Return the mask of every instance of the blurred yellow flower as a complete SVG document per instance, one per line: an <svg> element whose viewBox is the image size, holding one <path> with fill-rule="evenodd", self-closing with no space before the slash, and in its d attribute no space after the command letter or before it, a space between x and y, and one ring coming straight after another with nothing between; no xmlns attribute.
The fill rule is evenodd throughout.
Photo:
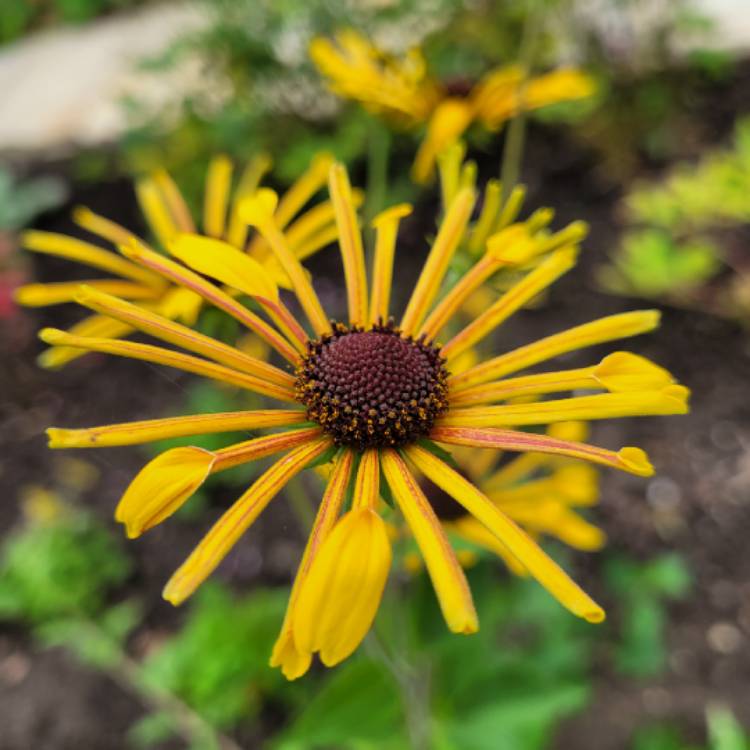
<svg viewBox="0 0 750 750"><path fill-rule="evenodd" d="M481 258L441 295L449 265L467 232L477 196L470 186L459 189L450 203L398 325L391 318L391 291L399 223L411 207L396 205L377 216L374 257L369 281L351 186L343 165L333 164L327 179L343 263L348 322L329 320L309 276L280 227L278 195L264 188L241 201L237 212L244 222L257 228L290 284L303 315L298 321L283 302L271 271L227 241L182 233L168 240L172 258L155 252L137 240L121 247L128 261L219 308L259 336L287 366L278 367L158 314L88 286L76 294L78 303L187 351L46 329L40 335L48 343L138 359L183 370L281 401L284 408L182 416L81 429L49 428L50 447L97 447L137 444L170 437L272 428L291 428L211 451L189 446L165 451L144 467L125 492L115 515L133 538L172 515L210 475L247 462L282 453L224 513L166 585L163 595L174 604L182 603L208 577L273 498L303 469L333 462L270 662L292 680L307 671L315 652L330 667L356 650L375 617L391 563L391 540L381 514L381 482L385 481L419 548L449 629L457 633L475 633L479 622L463 570L422 487L426 481L453 498L478 525L464 524L466 535L479 528L570 611L591 622L601 622L605 613L525 532L496 499L440 458L432 443L583 460L646 477L654 471L643 451L632 446L613 451L558 435L526 432L518 427L637 415L686 413L688 393L667 371L637 355L618 351L594 366L523 375L516 373L572 351L650 331L658 325L658 312L638 311L604 317L455 370L454 366L514 313L574 266L578 239L566 236L512 287L441 345L438 339L464 304L495 273L525 264L549 246L549 236L536 237L525 223L509 226L489 238ZM538 518L522 522L536 534L554 527L554 512L545 510ZM263 321L238 300L235 290L252 299L270 319ZM557 491L568 503L578 486ZM587 395L554 396L586 389ZM506 494L513 490L495 478Z"/></svg>
<svg viewBox="0 0 750 750"><path fill-rule="evenodd" d="M167 253L173 252L175 239L180 233L203 238L203 249L209 253L215 246L210 240L219 240L246 252L249 258L266 266L277 283L289 286L283 270L263 239L251 233L239 213L241 202L257 190L271 163L269 156L261 155L250 161L233 186L233 163L225 156L217 156L209 164L205 183L202 216L199 222L194 219L177 185L163 169L136 182L136 194L146 222L160 249ZM55 305L74 301L81 284L86 283L90 288L134 302L141 308L189 325L194 324L205 301L187 286L177 285L106 247L59 233L31 230L23 233L21 243L27 250L63 258L106 273L112 278L97 278L84 282L33 283L18 288L14 295L20 304L35 307ZM324 202L307 211L305 206L324 187L332 157L321 153L314 158L309 168L282 197L277 207L276 220L296 257L302 260L336 240L334 213L330 202ZM80 207L73 212L73 219L78 226L116 248L139 240L133 232L86 208ZM75 335L120 338L134 332L133 324L96 312L69 329ZM81 350L64 346L54 346L41 355L39 362L44 367L57 368L82 355ZM362 196L357 192L353 198L359 204Z"/></svg>
<svg viewBox="0 0 750 750"><path fill-rule="evenodd" d="M555 103L586 98L593 94L595 87L592 79L581 71L571 68L562 68L540 76L531 77L520 65L509 65L490 70L478 82L456 81L440 81L431 75L421 51L415 48L399 58L385 53L356 31L348 29L336 33L335 42L318 36L310 44L310 56L322 75L326 77L332 90L341 97L357 101L369 111L384 117L398 127L408 128L426 125L426 134L418 151L412 170L412 177L418 183L427 183L433 175L436 158L449 146L459 140L474 122L492 132L499 130L504 123L522 111L530 111Z"/></svg>

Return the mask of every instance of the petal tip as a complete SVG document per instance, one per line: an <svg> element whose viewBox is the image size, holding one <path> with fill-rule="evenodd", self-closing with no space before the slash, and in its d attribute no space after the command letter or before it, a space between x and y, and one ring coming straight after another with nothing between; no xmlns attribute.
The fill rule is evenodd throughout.
<svg viewBox="0 0 750 750"><path fill-rule="evenodd" d="M628 471L640 476L652 476L655 471L645 451L636 447L624 447L618 451L617 456L619 460Z"/></svg>

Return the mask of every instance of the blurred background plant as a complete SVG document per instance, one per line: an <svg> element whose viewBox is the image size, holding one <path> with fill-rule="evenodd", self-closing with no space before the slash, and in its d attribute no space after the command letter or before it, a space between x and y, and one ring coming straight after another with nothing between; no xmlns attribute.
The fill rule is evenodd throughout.
<svg viewBox="0 0 750 750"><path fill-rule="evenodd" d="M601 270L601 281L606 289L618 293L670 300L673 304L693 306L747 322L750 314L750 269L745 248L750 220L750 118L740 118L736 124L731 147L706 153L694 164L682 163L673 168L659 181L636 185L623 199L623 211L628 225L611 264Z"/></svg>

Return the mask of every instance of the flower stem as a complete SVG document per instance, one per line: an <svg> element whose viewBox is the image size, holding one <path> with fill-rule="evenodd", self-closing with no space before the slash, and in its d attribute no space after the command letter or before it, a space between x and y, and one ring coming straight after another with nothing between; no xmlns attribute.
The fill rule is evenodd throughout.
<svg viewBox="0 0 750 750"><path fill-rule="evenodd" d="M365 229L364 233L366 246L369 252L372 248L374 243L374 232L369 223L385 206L387 195L389 154L390 150L390 134L386 127L374 117L370 117L369 123L367 171L367 194L363 214Z"/></svg>
<svg viewBox="0 0 750 750"><path fill-rule="evenodd" d="M537 42L539 35L539 17L534 8L534 0L527 0L526 13L519 52L519 62L524 73L524 79L521 83L518 93L519 100L517 113L509 123L504 144L500 170L501 188L501 206L505 205L513 188L518 183L525 144L526 126L526 119L524 103L525 91L529 74L532 69L536 54Z"/></svg>

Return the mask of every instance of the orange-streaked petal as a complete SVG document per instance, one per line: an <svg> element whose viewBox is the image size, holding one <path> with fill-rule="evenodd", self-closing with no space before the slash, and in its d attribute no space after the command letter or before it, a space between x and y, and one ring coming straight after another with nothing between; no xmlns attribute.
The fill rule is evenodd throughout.
<svg viewBox="0 0 750 750"><path fill-rule="evenodd" d="M78 336L89 337L98 337L110 339L119 338L126 336L134 331L133 327L107 316L99 315L91 315L81 320L69 329L68 333ZM87 354L86 350L78 348L63 346L53 346L40 354L36 361L40 367L52 370L59 369L70 362Z"/></svg>
<svg viewBox="0 0 750 750"><path fill-rule="evenodd" d="M399 224L401 219L412 212L412 207L408 204L400 204L382 211L373 219L372 224L376 231L376 240L371 280L372 286L370 302L369 323L372 325L380 320L384 323L388 321L394 257Z"/></svg>
<svg viewBox="0 0 750 750"><path fill-rule="evenodd" d="M284 401L296 402L294 391L247 374L193 356L151 345L127 341L99 338L76 336L57 329L45 328L39 334L40 338L50 345L72 347L140 360L172 367L243 388Z"/></svg>
<svg viewBox="0 0 750 750"><path fill-rule="evenodd" d="M630 312L608 316L550 336L493 358L449 379L450 386L455 391L480 383L487 382L524 369L562 354L605 342L633 336L650 331L658 326L660 318L660 311L652 310Z"/></svg>
<svg viewBox="0 0 750 750"><path fill-rule="evenodd" d="M462 570L435 514L413 475L396 451L389 449L381 453L381 464L385 478L417 542L434 586L446 623L452 632L467 634L478 631L478 621L468 584Z"/></svg>
<svg viewBox="0 0 750 750"><path fill-rule="evenodd" d="M177 185L165 169L157 169L151 176L158 189L160 190L162 197L179 231L186 232L195 232L195 224L183 196Z"/></svg>
<svg viewBox="0 0 750 750"><path fill-rule="evenodd" d="M13 291L13 298L20 305L31 307L39 307L50 306L74 301L77 294L83 284L95 289L127 299L144 300L152 300L160 296L161 292L152 286L115 279L92 279L94 280L29 284L18 287Z"/></svg>
<svg viewBox="0 0 750 750"><path fill-rule="evenodd" d="M293 627L293 614L301 587L308 574L310 567L322 544L338 519L345 500L354 461L354 453L349 450L343 450L339 454L334 464L295 578L280 634L273 648L269 666L281 668L283 674L290 680L296 679L306 672L311 662L311 653L301 649L295 641Z"/></svg>
<svg viewBox="0 0 750 750"><path fill-rule="evenodd" d="M365 261L362 240L352 199L351 188L346 170L342 164L336 163L331 166L328 179L329 189L334 208L339 235L339 243L344 267L350 324L357 326L366 326L368 321L368 294Z"/></svg>
<svg viewBox="0 0 750 750"><path fill-rule="evenodd" d="M51 427L46 430L49 448L92 448L131 445L179 437L249 430L303 424L308 420L303 410L279 410L242 411L181 416L106 425L87 428L71 429Z"/></svg>
<svg viewBox="0 0 750 750"><path fill-rule="evenodd" d="M456 409L438 420L437 426L497 427L542 424L573 420L591 420L617 417L686 414L689 410L688 404L689 390L682 385L669 385L661 389L649 391L608 393L528 403L517 403Z"/></svg>
<svg viewBox="0 0 750 750"><path fill-rule="evenodd" d="M163 286L152 273L110 251L87 242L60 234L36 230L31 230L21 233L21 246L30 251L56 256L111 273L121 277L152 286Z"/></svg>
<svg viewBox="0 0 750 750"><path fill-rule="evenodd" d="M257 227L272 249L290 279L296 295L318 337L330 332L330 324L316 293L302 265L289 248L286 239L275 222L274 213L278 199L273 191L265 188L258 191L255 195L244 200L239 209L241 214L247 223Z"/></svg>
<svg viewBox="0 0 750 750"><path fill-rule="evenodd" d="M447 212L412 294L401 322L401 327L406 334L416 334L431 305L438 293L451 259L462 239L474 205L475 197L473 190L466 188L459 191Z"/></svg>
<svg viewBox="0 0 750 750"><path fill-rule="evenodd" d="M378 449L367 449L362 454L357 473L354 489L352 504L353 509L371 508L375 511L379 498L380 471Z"/></svg>
<svg viewBox="0 0 750 750"><path fill-rule="evenodd" d="M576 261L577 251L572 246L558 251L548 258L512 287L486 311L467 326L444 346L441 353L449 361L477 343L490 333L509 317L574 266Z"/></svg>
<svg viewBox="0 0 750 750"><path fill-rule="evenodd" d="M616 352L605 357L598 365L571 370L522 376L479 385L455 393L451 401L452 407L493 402L517 397L583 389L605 389L611 392L621 392L659 390L676 381L669 372L643 357L627 352Z"/></svg>
<svg viewBox="0 0 750 750"><path fill-rule="evenodd" d="M534 577L567 609L590 622L601 622L605 616L603 610L579 587L567 575L536 543L505 515L477 488L457 472L427 450L413 445L406 449L407 456L428 478L457 501L473 516L487 527L509 550Z"/></svg>
<svg viewBox="0 0 750 750"><path fill-rule="evenodd" d="M99 215L84 206L78 206L73 210L72 215L73 221L81 227L94 234L108 241L116 246L120 244L128 243L137 238L132 232L119 224L105 217ZM158 278L154 278L158 283Z"/></svg>
<svg viewBox="0 0 750 750"><path fill-rule="evenodd" d="M293 627L295 643L302 652L320 652L321 662L330 667L343 661L358 647L370 628L378 609L391 564L391 547L385 523L372 508L361 507L352 510L342 517L325 540L312 563L308 574L301 586L293 614Z"/></svg>
<svg viewBox="0 0 750 750"><path fill-rule="evenodd" d="M324 453L331 444L329 438L318 438L291 451L267 469L215 524L165 586L162 596L176 606L191 595L212 572L272 499L286 484L293 477Z"/></svg>
<svg viewBox="0 0 750 750"><path fill-rule="evenodd" d="M222 471L302 445L314 441L322 435L322 429L317 426L312 426L258 437L214 451L216 459L211 471L216 472Z"/></svg>
<svg viewBox="0 0 750 750"><path fill-rule="evenodd" d="M138 242L119 249L127 256L134 258L141 264L167 278L186 289L194 292L213 305L230 315L253 331L292 364L299 362L299 356L295 349L273 328L222 290L204 279L204 278L172 260L150 250Z"/></svg>
<svg viewBox="0 0 750 750"><path fill-rule="evenodd" d="M102 314L110 316L148 334L213 360L226 366L272 382L288 389L294 389L294 377L276 367L242 352L235 348L143 308L87 287L81 287L76 302Z"/></svg>

